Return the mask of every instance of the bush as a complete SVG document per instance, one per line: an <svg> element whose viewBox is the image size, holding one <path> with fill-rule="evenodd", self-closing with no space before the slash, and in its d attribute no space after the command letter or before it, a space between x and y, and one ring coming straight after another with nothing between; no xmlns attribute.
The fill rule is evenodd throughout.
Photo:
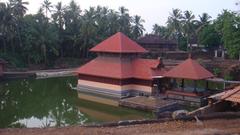
<svg viewBox="0 0 240 135"><path fill-rule="evenodd" d="M8 66L15 68L25 68L26 66L26 62L25 64L21 58L21 56L8 54L4 53L1 53L3 54L0 54L0 58L1 58L8 62Z"/></svg>
<svg viewBox="0 0 240 135"><path fill-rule="evenodd" d="M215 68L214 67L213 72L215 76L219 76L221 72L222 71L218 68Z"/></svg>

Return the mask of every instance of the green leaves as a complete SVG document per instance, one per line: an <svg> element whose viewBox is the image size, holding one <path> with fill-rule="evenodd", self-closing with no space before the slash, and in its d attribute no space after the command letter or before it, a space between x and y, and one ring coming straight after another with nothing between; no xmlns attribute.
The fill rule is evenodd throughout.
<svg viewBox="0 0 240 135"><path fill-rule="evenodd" d="M143 35L144 28L142 23L144 22L142 18L137 15L133 17L129 15L128 10L124 7L120 7L118 11L99 6L95 7L90 7L88 10L82 11L77 3L73 0L68 5L64 5L60 2L55 5L52 4L50 0L43 0L42 4L38 12L34 14L25 15L27 10L26 5L30 3L20 0L11 0L5 3L1 2L0 5L0 46L0 50L4 51L6 54L15 53L22 61L26 61L27 64L41 64L43 63L47 65L54 62L58 57L68 57L87 58L93 55L89 53L89 49L108 37L120 31L135 39Z"/></svg>
<svg viewBox="0 0 240 135"><path fill-rule="evenodd" d="M224 45L224 46L227 50L228 54L231 58L238 58L240 53L240 39L239 41L240 33L240 26L239 28L240 20L240 16L235 13L230 11L224 10L222 14L219 15L215 22L216 26L216 30L220 33L222 37L222 41Z"/></svg>
<svg viewBox="0 0 240 135"><path fill-rule="evenodd" d="M205 46L207 48L217 48L221 43L221 38L220 36L215 29L215 25L213 24L209 25L208 25L202 28L202 29L199 33L198 35L198 39L200 44Z"/></svg>

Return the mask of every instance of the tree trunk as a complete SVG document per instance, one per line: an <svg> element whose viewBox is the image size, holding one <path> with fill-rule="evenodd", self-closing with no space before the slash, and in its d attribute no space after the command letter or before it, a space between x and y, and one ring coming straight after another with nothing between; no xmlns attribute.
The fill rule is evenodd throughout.
<svg viewBox="0 0 240 135"><path fill-rule="evenodd" d="M4 53L8 53L7 52L6 42L4 38L3 39L3 47Z"/></svg>
<svg viewBox="0 0 240 135"><path fill-rule="evenodd" d="M28 66L31 64L29 53L27 56Z"/></svg>
<svg viewBox="0 0 240 135"><path fill-rule="evenodd" d="M64 50L61 44L61 58L65 57L64 56L64 55L63 52L64 54Z"/></svg>
<svg viewBox="0 0 240 135"><path fill-rule="evenodd" d="M15 54L15 47L12 39L11 42L10 40L12 54Z"/></svg>
<svg viewBox="0 0 240 135"><path fill-rule="evenodd" d="M43 44L43 49L42 47L43 51L44 61L45 66L47 63L47 57L46 46L47 45Z"/></svg>

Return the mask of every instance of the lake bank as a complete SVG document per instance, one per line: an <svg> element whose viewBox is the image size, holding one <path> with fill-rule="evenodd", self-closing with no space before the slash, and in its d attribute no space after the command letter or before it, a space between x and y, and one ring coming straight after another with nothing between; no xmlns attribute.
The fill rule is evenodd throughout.
<svg viewBox="0 0 240 135"><path fill-rule="evenodd" d="M76 70L76 68L68 68L66 69L55 69L41 70L37 70L21 71L7 71L3 73L4 75L4 79L8 79L25 78L44 78L59 77L63 77L77 75Z"/></svg>
<svg viewBox="0 0 240 135"><path fill-rule="evenodd" d="M20 129L0 129L0 134L3 135L26 135L24 134L33 135L87 135L91 135L106 134L111 135L116 134L121 135L125 134L140 135L154 135L162 133L160 134L166 135L189 134L199 135L214 134L220 134L218 135L226 134L230 134L239 133L240 131L239 125L240 123L240 119L216 119L212 120L209 120L203 121L200 124L194 121L172 121L160 123L134 125L128 126L105 127L92 127L72 126L60 128L46 128L42 129L38 128Z"/></svg>

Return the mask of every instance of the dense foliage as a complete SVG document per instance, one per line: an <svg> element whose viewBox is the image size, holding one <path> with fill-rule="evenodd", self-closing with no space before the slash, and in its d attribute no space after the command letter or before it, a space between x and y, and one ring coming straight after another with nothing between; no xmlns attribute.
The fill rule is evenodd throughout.
<svg viewBox="0 0 240 135"><path fill-rule="evenodd" d="M125 7L120 7L118 11L99 6L95 7L90 7L89 9L82 11L79 5L73 0L68 5L64 5L60 2L54 5L48 0L44 0L39 10L36 14L26 14L27 10L26 6L30 3L20 0L9 0L9 2L0 2L0 58L3 58L18 66L26 66L30 64L44 64L48 66L53 64L56 59L63 58L79 58L83 59L92 57L95 54L92 54L87 50L111 35L120 31L124 33L135 40L144 34L145 29L143 25L144 21L139 15L131 16ZM227 50L229 55L233 58L238 57L240 50L240 19L239 14L231 11L223 11L216 19L212 20L206 12L196 18L194 14L190 11L182 11L178 9L173 9L168 18L166 26L154 25L152 34L156 34L168 39L173 39L177 41L179 49L184 50L192 50L192 44L204 45L207 48L212 49L216 48L220 45L224 45Z"/></svg>
<svg viewBox="0 0 240 135"><path fill-rule="evenodd" d="M4 3L0 2L0 43L1 57L8 59L11 61L22 61L23 65L34 64L38 64L43 63L48 65L58 58L64 57L87 58L91 56L88 51L89 49L104 39L117 32L120 31L132 38L135 39L143 35L144 28L142 24L145 21L139 16L130 16L127 9L121 6L118 11L113 10L105 7L91 7L87 10L82 11L79 6L75 1L71 1L68 5L62 5L61 1L57 5L53 5L49 0L44 0L37 14L26 14L28 2L25 2L21 0L9 0L9 2Z"/></svg>
<svg viewBox="0 0 240 135"><path fill-rule="evenodd" d="M235 12L225 10L220 14L219 14L217 18L211 21L211 17L206 12L199 16L197 20L195 16L191 11L186 11L182 12L181 10L177 9L173 9L173 10L169 17L167 22L167 26L161 26L156 23L153 27L153 33L164 37L169 39L173 39L177 40L179 45L179 49L184 50L192 50L192 44L204 45L207 49L215 49L222 45L226 48L228 53L231 58L237 58L240 53L240 15Z"/></svg>

